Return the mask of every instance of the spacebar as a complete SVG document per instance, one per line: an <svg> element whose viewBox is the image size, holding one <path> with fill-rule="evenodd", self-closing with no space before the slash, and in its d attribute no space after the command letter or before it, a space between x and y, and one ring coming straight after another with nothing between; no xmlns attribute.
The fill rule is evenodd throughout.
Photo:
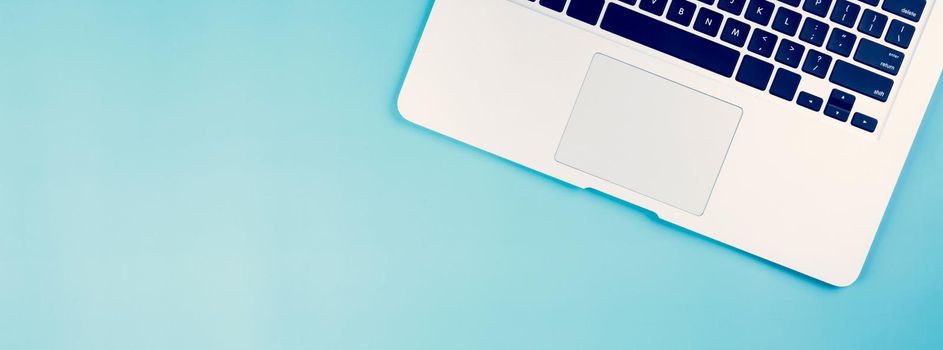
<svg viewBox="0 0 943 350"><path fill-rule="evenodd" d="M623 7L610 3L601 22L601 28L612 33L653 49L727 77L732 76L740 55L737 51L668 24Z"/></svg>

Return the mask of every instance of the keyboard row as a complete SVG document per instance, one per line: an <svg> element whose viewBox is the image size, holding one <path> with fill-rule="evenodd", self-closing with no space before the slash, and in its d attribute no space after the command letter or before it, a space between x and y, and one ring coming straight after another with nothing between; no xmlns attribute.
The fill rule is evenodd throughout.
<svg viewBox="0 0 943 350"><path fill-rule="evenodd" d="M799 94L816 98L795 100L802 76L787 69L778 69L761 58L771 58L784 65L806 73L834 84L885 103L894 84L891 79L852 63L859 63L890 76L898 75L905 54L871 40L857 37L837 27L833 28L827 44L824 39L830 26L807 17L805 25L816 27L799 33L798 26L802 18L773 20L772 30L784 34L799 34L800 40L811 48L760 28L754 28L749 24L723 15L704 6L699 7L686 0L673 0L669 7L666 0L619 0L623 5L618 5L614 2L602 13L605 0L570 0L568 8L565 1L558 11L566 10L568 16L594 26L598 24L604 30L724 76L762 91L768 91L773 95L817 111L822 111L823 100L805 91ZM851 123L872 133L877 120L857 112ZM851 108L829 108L834 106L826 104L825 114L841 121L848 121ZM641 13L663 13L667 9L666 19L686 28L679 28ZM662 10L646 11L650 4L663 1L667 4ZM745 55L721 42L741 48L745 45L748 51L760 57ZM689 31L693 21L693 31L721 41L715 42ZM768 7L758 6L753 13L766 13ZM552 8L546 4L557 0L539 0L542 6ZM629 9L630 3L636 3L641 11ZM789 29L776 24L781 22L794 28ZM752 22L763 23L762 19L747 19ZM719 5L737 0L720 0ZM841 56L836 59L822 51ZM824 44L826 49L821 51L815 49ZM752 0L760 4L766 4L765 0ZM779 13L784 13L784 7L779 7ZM848 0L837 0L836 5ZM805 0L822 2L832 0ZM854 61L841 58L850 56ZM779 0L789 4L792 0ZM698 0L705 3L714 0Z"/></svg>
<svg viewBox="0 0 943 350"><path fill-rule="evenodd" d="M768 25L773 13L773 4L768 1L751 1L747 7L747 0L719 0L717 6L722 10L736 16L742 15L745 8L747 9L746 18L756 23L764 26ZM880 9L887 13L892 14L913 22L919 21L926 6L926 0L885 0ZM844 0L837 0L830 19L834 22L849 28L853 27L863 6ZM865 9L858 30L879 39L889 17L870 9ZM802 10L810 14L823 18L827 16L833 0L807 0L802 5ZM895 33L895 38L888 37L888 42L894 44L901 41L895 39L898 34L905 36L913 34L913 27L908 24L898 21L888 33ZM663 0L643 0L642 8L647 11L659 16L663 14L667 1ZM797 19L795 12L790 10L782 13L777 13L775 21L781 26L789 26L788 19ZM540 0L541 4L560 13L566 5L567 0ZM795 8L800 7L801 0L778 0ZM881 0L859 0L866 4L877 7ZM616 0L629 5L636 5L637 0ZM697 0L708 5L714 5L715 0ZM584 2L600 4L605 0L593 0Z"/></svg>
<svg viewBox="0 0 943 350"><path fill-rule="evenodd" d="M820 47L829 39L825 48L834 54L849 57L858 39L856 35L837 27L832 28L827 24L808 17L799 32L799 24L802 20L802 14L780 6L771 27L775 31L789 37L799 34L799 40L809 45ZM674 0L668 8L667 19L686 27L693 21L695 30L711 37L721 33L721 40L737 47L744 47L752 26L733 18L727 20L721 32L721 24L724 19L723 15L708 8L701 8L694 17L696 6L692 2L685 0ZM863 48L853 57L857 61L891 75L896 75L904 58L903 53L862 37ZM573 0L567 12L570 16L592 25L596 25L604 4L604 0ZM908 48L915 32L915 27L895 19L891 22L885 41L904 49ZM880 38L886 27L887 17L867 8L858 27L860 31L875 38ZM777 35L758 28L747 49L761 56L769 57L778 39ZM774 5L765 0L752 0L747 8L746 19L762 26L769 25ZM861 7L846 0L837 0L831 19L850 27L854 25ZM781 51L783 56L776 59L782 63L797 67L798 61L794 58L797 54L801 57L804 47L793 42L783 39L789 50ZM668 0L643 0L639 5L639 9L662 17ZM742 13L745 0L719 0L718 8L734 14ZM541 4L561 11L565 2L541 0ZM805 8L816 11L816 3L826 2L830 4L832 0L807 0ZM634 5L637 0L620 0L620 2ZM891 2L900 0L885 1L885 6ZM738 5L729 5L739 1Z"/></svg>
<svg viewBox="0 0 943 350"><path fill-rule="evenodd" d="M621 6L613 4L608 8L599 25L604 30L683 60L726 77L732 77L740 59L739 51ZM834 63L829 81L882 102L887 101L894 82L890 79L842 60L835 60L829 55L813 49L806 50L804 46L784 38L774 59L778 62L797 69L804 54L807 58L801 69L810 75L824 79ZM749 25L729 17L719 39L738 48L746 45L749 51L766 58L772 57L774 47L779 39L776 35L759 28L754 29ZM897 74L904 55L863 38L855 59L868 65ZM582 20L580 14L598 11L594 8L590 11L584 11L592 0L572 0L567 14ZM769 81L769 74L759 74L759 77L741 77L737 80L764 91ZM721 18L697 23L711 23L716 30L706 30L704 25L695 24L694 29L714 38L720 30ZM841 35L836 35L829 47L836 50L853 47L854 43L842 41ZM750 56L744 56L744 62L758 61L771 70L772 64L758 60ZM752 29L753 34L748 45L747 38ZM679 4L687 0L673 0ZM702 7L701 12L711 11ZM653 0L643 0L647 4Z"/></svg>

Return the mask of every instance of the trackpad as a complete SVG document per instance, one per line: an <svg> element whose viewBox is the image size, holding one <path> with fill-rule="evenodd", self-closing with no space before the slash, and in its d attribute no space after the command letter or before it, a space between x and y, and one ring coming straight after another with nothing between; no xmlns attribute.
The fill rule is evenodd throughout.
<svg viewBox="0 0 943 350"><path fill-rule="evenodd" d="M696 215L703 214L742 115L741 108L598 53L594 58L556 154L557 161L628 189Z"/></svg>

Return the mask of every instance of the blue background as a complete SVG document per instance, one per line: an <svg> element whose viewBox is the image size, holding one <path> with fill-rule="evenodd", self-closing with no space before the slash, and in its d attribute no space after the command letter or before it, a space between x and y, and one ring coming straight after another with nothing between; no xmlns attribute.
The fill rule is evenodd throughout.
<svg viewBox="0 0 943 350"><path fill-rule="evenodd" d="M674 347L849 348L940 348L943 344L943 228L941 174L943 167L943 97L938 89L860 281L849 289L833 288L662 222L629 205L571 187L412 125L397 116L395 98L432 1L64 1L4 0L0 10L0 349L541 349Z"/></svg>

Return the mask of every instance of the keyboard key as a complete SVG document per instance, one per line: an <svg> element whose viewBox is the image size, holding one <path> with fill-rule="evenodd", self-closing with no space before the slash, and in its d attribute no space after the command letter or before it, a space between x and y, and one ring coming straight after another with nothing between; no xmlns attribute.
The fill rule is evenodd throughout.
<svg viewBox="0 0 943 350"><path fill-rule="evenodd" d="M825 77L833 59L826 54L810 49L808 53L802 70L807 73L820 78L825 78Z"/></svg>
<svg viewBox="0 0 943 350"><path fill-rule="evenodd" d="M641 0L638 7L647 12L651 13L655 15L660 16L664 13L668 0Z"/></svg>
<svg viewBox="0 0 943 350"><path fill-rule="evenodd" d="M855 54L854 59L873 68L883 71L892 75L897 75L904 58L904 54L898 51L886 47L882 45L866 39L862 39Z"/></svg>
<svg viewBox="0 0 943 350"><path fill-rule="evenodd" d="M775 58L776 61L794 68L798 68L805 50L804 46L786 39L783 39L780 44L777 52Z"/></svg>
<svg viewBox="0 0 943 350"><path fill-rule="evenodd" d="M714 1L715 0L698 0L708 5L713 5Z"/></svg>
<svg viewBox="0 0 943 350"><path fill-rule="evenodd" d="M853 28L853 27L857 20L858 15L861 9L860 5L852 3L847 0L837 0L834 9L830 18L832 21L849 28Z"/></svg>
<svg viewBox="0 0 943 350"><path fill-rule="evenodd" d="M870 9L866 9L863 14L861 21L858 26L859 31L875 38L881 38L888 20L887 16L878 13Z"/></svg>
<svg viewBox="0 0 943 350"><path fill-rule="evenodd" d="M566 0L540 0L539 3L542 6L547 8L558 12L562 12L566 4Z"/></svg>
<svg viewBox="0 0 943 350"><path fill-rule="evenodd" d="M854 35L838 28L834 28L828 42L827 49L830 51L846 57L850 55L857 37Z"/></svg>
<svg viewBox="0 0 943 350"><path fill-rule="evenodd" d="M770 79L773 69L773 65L767 62L760 60L748 55L745 55L738 71L736 79L738 81L762 91L765 91Z"/></svg>
<svg viewBox="0 0 943 350"><path fill-rule="evenodd" d="M594 26L596 25L601 14L603 8L605 4L605 0L570 0L570 4L567 10L567 15L573 18Z"/></svg>
<svg viewBox="0 0 943 350"><path fill-rule="evenodd" d="M779 0L779 1L790 5L794 7L798 7L801 1L802 0Z"/></svg>
<svg viewBox="0 0 943 350"><path fill-rule="evenodd" d="M829 29L828 25L812 18L807 17L803 25L800 35L800 39L810 44L821 47L824 42Z"/></svg>
<svg viewBox="0 0 943 350"><path fill-rule="evenodd" d="M772 27L775 30L785 34L788 36L792 36L797 33L801 19L801 15L797 12L788 9L784 7L780 7L776 14Z"/></svg>
<svg viewBox="0 0 943 350"><path fill-rule="evenodd" d="M686 0L672 0L668 10L667 17L670 20L683 26L689 26L693 18L696 8L695 4Z"/></svg>
<svg viewBox="0 0 943 350"><path fill-rule="evenodd" d="M896 19L891 22L885 41L899 47L906 49L908 48L910 44L915 31L914 27Z"/></svg>
<svg viewBox="0 0 943 350"><path fill-rule="evenodd" d="M745 14L746 19L761 25L764 26L768 25L773 13L774 5L770 2L766 0L750 0L747 10Z"/></svg>
<svg viewBox="0 0 943 350"><path fill-rule="evenodd" d="M717 6L722 10L735 15L740 15L745 7L746 0L719 0Z"/></svg>
<svg viewBox="0 0 943 350"><path fill-rule="evenodd" d="M878 5L880 0L861 0L861 2L874 6L876 6Z"/></svg>
<svg viewBox="0 0 943 350"><path fill-rule="evenodd" d="M828 104L833 105L846 110L852 110L856 100L855 96L837 89L833 89L829 97Z"/></svg>
<svg viewBox="0 0 943 350"><path fill-rule="evenodd" d="M831 82L882 102L886 102L893 84L892 80L857 66L853 65L841 60L837 60L834 68L829 79Z"/></svg>
<svg viewBox="0 0 943 350"><path fill-rule="evenodd" d="M631 5L635 5L637 2L637 0L617 0L619 1L626 4Z"/></svg>
<svg viewBox="0 0 943 350"><path fill-rule="evenodd" d="M729 18L726 23L721 36L721 40L738 47L743 47L750 29L749 25L732 18ZM727 0L720 0L723 1Z"/></svg>
<svg viewBox="0 0 943 350"><path fill-rule="evenodd" d="M847 121L851 111L854 105L855 99L853 95L846 93L837 89L833 89L826 106L824 113L828 116L843 122Z"/></svg>
<svg viewBox="0 0 943 350"><path fill-rule="evenodd" d="M695 21L694 28L696 30L712 37L716 36L720 30L723 17L720 13L713 11L703 6L699 11L698 15Z"/></svg>
<svg viewBox="0 0 943 350"><path fill-rule="evenodd" d="M855 113L851 120L851 125L871 133L875 131L877 124L877 120L869 116L865 115L861 113Z"/></svg>
<svg viewBox="0 0 943 350"><path fill-rule="evenodd" d="M610 4L607 8L600 25L602 29L623 37L627 39L724 76L731 77L739 59L739 52L723 45L703 38L695 34L618 5Z"/></svg>
<svg viewBox="0 0 943 350"><path fill-rule="evenodd" d="M842 122L845 122L849 119L850 111L838 107L833 105L827 105L825 109L824 114L834 119L838 120Z"/></svg>
<svg viewBox="0 0 943 350"><path fill-rule="evenodd" d="M821 98L806 92L801 92L797 99L797 104L816 112L820 111L822 107L823 101Z"/></svg>
<svg viewBox="0 0 943 350"><path fill-rule="evenodd" d="M898 15L915 22L919 22L926 4L926 0L885 0L882 8L887 11Z"/></svg>
<svg viewBox="0 0 943 350"><path fill-rule="evenodd" d="M748 50L764 57L771 57L773 49L778 39L779 38L775 35L758 28L754 30L748 46Z"/></svg>
<svg viewBox="0 0 943 350"><path fill-rule="evenodd" d="M791 102L795 96L801 77L797 74L782 68L779 68L776 73L770 88L770 93L775 96L779 97Z"/></svg>
<svg viewBox="0 0 943 350"><path fill-rule="evenodd" d="M803 6L803 10L810 13L824 18L828 11L831 5L832 0L806 0Z"/></svg>

